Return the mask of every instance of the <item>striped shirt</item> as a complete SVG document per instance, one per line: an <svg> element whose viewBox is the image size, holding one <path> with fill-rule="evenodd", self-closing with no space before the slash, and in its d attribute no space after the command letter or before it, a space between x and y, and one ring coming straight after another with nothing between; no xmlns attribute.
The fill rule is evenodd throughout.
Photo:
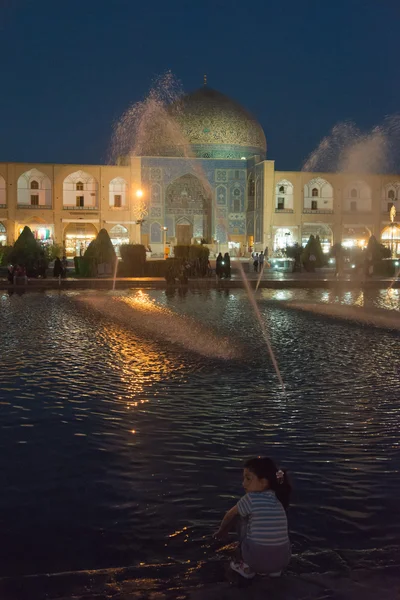
<svg viewBox="0 0 400 600"><path fill-rule="evenodd" d="M255 543L266 546L280 546L289 543L287 519L285 511L282 505L272 490L258 492L251 492L242 497L237 504L238 510L241 517L247 517L248 521L246 537Z"/></svg>

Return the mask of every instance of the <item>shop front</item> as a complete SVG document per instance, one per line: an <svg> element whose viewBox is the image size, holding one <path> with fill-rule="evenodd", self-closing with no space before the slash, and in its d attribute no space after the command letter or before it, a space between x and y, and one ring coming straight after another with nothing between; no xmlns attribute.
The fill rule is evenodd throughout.
<svg viewBox="0 0 400 600"><path fill-rule="evenodd" d="M298 241L298 229L297 225L292 227L278 227L274 228L273 243L273 251L278 254L286 249L287 247L292 246Z"/></svg>
<svg viewBox="0 0 400 600"><path fill-rule="evenodd" d="M129 244L129 232L127 228L121 225L116 225L112 227L109 233L111 241L114 247L116 253L119 258L120 256L120 246L124 244Z"/></svg>
<svg viewBox="0 0 400 600"><path fill-rule="evenodd" d="M315 223L304 223L302 227L302 246L305 247L309 240L311 235L315 237L319 237L322 249L324 253L329 253L330 250L333 244L333 232L330 226L325 224Z"/></svg>
<svg viewBox="0 0 400 600"><path fill-rule="evenodd" d="M25 226L29 227L33 234L35 239L41 244L45 245L52 245L54 242L54 224L49 224L37 218L35 218L30 221L26 223L19 223L17 231L19 237L22 232Z"/></svg>
<svg viewBox="0 0 400 600"><path fill-rule="evenodd" d="M5 226L1 221L0 224L0 246L4 246L7 245L7 231Z"/></svg>
<svg viewBox="0 0 400 600"><path fill-rule="evenodd" d="M349 226L344 226L342 236L342 246L347 249L358 248L362 249L366 247L368 243L369 238L372 232L368 227L361 225L351 225Z"/></svg>
<svg viewBox="0 0 400 600"><path fill-rule="evenodd" d="M72 258L76 256L83 256L84 253L92 240L94 240L97 236L98 232L95 226L91 223L84 222L82 223L69 223L65 228L63 236L66 256L68 258Z"/></svg>

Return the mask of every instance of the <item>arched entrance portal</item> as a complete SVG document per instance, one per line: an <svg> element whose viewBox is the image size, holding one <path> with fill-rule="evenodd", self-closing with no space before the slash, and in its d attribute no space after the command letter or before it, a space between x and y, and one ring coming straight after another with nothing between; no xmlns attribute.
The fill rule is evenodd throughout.
<svg viewBox="0 0 400 600"><path fill-rule="evenodd" d="M166 193L166 214L167 222L174 224L175 234L177 241L177 245L189 245L192 238L211 238L211 196L201 181L195 176L190 174L186 174L172 182L167 188ZM173 232L168 230L167 237L173 237Z"/></svg>
<svg viewBox="0 0 400 600"><path fill-rule="evenodd" d="M67 258L72 258L75 256L83 255L89 244L92 240L96 238L98 232L95 226L90 223L71 223L65 228L64 235L64 241L66 254Z"/></svg>

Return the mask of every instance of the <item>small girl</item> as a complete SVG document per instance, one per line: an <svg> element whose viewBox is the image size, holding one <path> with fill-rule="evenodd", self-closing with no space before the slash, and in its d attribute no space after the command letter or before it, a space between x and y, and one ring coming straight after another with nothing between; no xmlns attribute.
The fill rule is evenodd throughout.
<svg viewBox="0 0 400 600"><path fill-rule="evenodd" d="M289 563L291 556L291 548L288 534L287 513L291 488L284 471L278 471L276 465L270 458L259 457L248 460L244 465L243 480L243 486L246 492L236 505L227 512L215 537L221 537L226 534L235 518L240 517L245 520L244 529L241 533L241 560L233 560L230 564L231 568L244 577L249 579L254 577L256 573L264 573L273 576L280 576L281 572Z"/></svg>

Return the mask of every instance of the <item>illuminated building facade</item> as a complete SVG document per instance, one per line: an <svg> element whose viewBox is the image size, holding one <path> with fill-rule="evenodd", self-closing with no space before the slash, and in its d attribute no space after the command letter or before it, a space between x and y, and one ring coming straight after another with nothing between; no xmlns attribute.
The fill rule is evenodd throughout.
<svg viewBox="0 0 400 600"><path fill-rule="evenodd" d="M204 240L215 248L235 254L246 254L250 249L276 251L294 243L304 244L311 234L318 234L325 250L338 241L347 246L364 245L371 234L400 251L400 229L396 224L390 225L390 206L400 206L400 175L362 175L277 171L273 160L268 160L266 139L261 125L240 105L217 91L204 87L184 98L175 117L181 138L151 140L148 153L121 161L119 165L101 165L0 163L0 244L12 244L26 224L42 242L63 244L69 257L81 253L102 227L107 229L114 244L141 242L150 247L154 256L163 256L165 239L171 246Z"/></svg>

